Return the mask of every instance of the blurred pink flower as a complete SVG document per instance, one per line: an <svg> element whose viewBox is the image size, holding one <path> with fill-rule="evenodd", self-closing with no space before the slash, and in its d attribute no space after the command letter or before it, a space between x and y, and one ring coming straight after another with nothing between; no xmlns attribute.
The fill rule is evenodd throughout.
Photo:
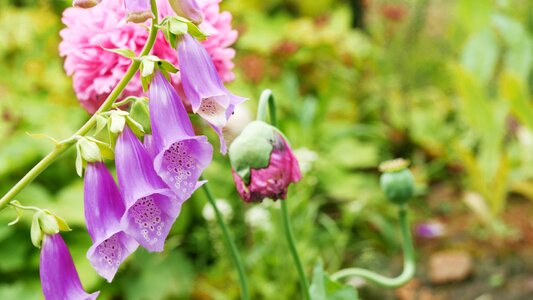
<svg viewBox="0 0 533 300"><path fill-rule="evenodd" d="M65 57L64 67L67 74L73 77L73 87L81 104L89 113L94 113L124 75L130 63L129 59L102 49L125 48L132 49L138 54L141 50L148 35L147 30L138 24L126 23L123 0L105 0L97 6L90 9L69 8L64 11L62 21L67 27L60 32L62 40L59 46L60 55ZM231 14L227 12L219 12L219 6L220 0L197 0L198 4L204 13L204 20L200 27L211 36L202 43L211 57L222 80L226 82L234 79L232 60L235 54L235 50L229 47L236 41L238 35L237 31L231 28ZM177 65L177 51L169 46L160 32L152 53ZM137 73L122 93L121 98L132 95L139 96L143 94L139 76ZM159 11L162 17L175 14L166 0L157 0ZM179 74L173 76L172 84L177 87L180 81Z"/></svg>

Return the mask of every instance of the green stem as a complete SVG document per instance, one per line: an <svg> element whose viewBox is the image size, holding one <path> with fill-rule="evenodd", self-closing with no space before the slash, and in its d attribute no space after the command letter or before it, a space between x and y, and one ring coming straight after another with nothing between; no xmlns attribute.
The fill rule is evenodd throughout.
<svg viewBox="0 0 533 300"><path fill-rule="evenodd" d="M288 213L287 200L280 200L281 202L282 213L284 232L295 264L300 278L300 283L305 299L310 300L311 298L309 290L309 284L300 258L297 250L294 236Z"/></svg>
<svg viewBox="0 0 533 300"><path fill-rule="evenodd" d="M399 276L392 278L387 277L365 269L357 268L350 268L341 270L335 273L330 277L334 280L338 280L347 277L356 276L384 287L389 288L396 288L404 285L414 277L416 268L413 243L408 224L407 215L407 209L405 205L399 207L399 219L403 241L404 263L404 268L402 272Z"/></svg>
<svg viewBox="0 0 533 300"><path fill-rule="evenodd" d="M16 203L19 202L14 200L9 203L9 205L23 210L40 211L41 211L41 209L37 207L33 206L26 206Z"/></svg>
<svg viewBox="0 0 533 300"><path fill-rule="evenodd" d="M76 139L70 138L56 144L54 149L39 162L0 199L0 211L2 211L12 199L55 161L58 157L75 144ZM124 76L110 94L97 111L73 136L84 136L93 128L96 123L96 114L107 111L111 108L114 102L120 95L126 86L136 73L140 66L140 60L132 60L131 64L127 70ZM155 42L158 31L156 27L158 23L158 12L155 0L151 0L152 10L155 17L152 22L148 38L139 56L140 57L147 55L151 50Z"/></svg>
<svg viewBox="0 0 533 300"><path fill-rule="evenodd" d="M209 188L207 183L202 186L202 187L210 204L213 208L215 212L216 219L218 224L222 230L226 246L229 251L236 268L238 272L241 289L241 299L245 300L249 300L249 295L247 279L245 273L243 263L236 246L233 240L230 235L229 230L225 223L222 215L216 204L215 200ZM204 180L201 176L200 181Z"/></svg>
<svg viewBox="0 0 533 300"><path fill-rule="evenodd" d="M287 204L286 200L281 200L282 216L284 231L289 247L292 256L299 275L301 288L306 300L311 299L309 291L309 283L296 247L296 244L289 216ZM277 127L277 119L275 101L271 90L267 89L261 94L258 108L257 119L266 122L266 113L267 103L269 109L270 123L275 127Z"/></svg>

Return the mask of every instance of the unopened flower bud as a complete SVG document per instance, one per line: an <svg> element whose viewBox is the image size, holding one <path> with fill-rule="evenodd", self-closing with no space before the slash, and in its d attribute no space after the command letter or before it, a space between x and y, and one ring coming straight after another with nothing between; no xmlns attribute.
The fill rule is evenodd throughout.
<svg viewBox="0 0 533 300"><path fill-rule="evenodd" d="M402 159L397 159L395 160L385 162L380 165L380 169L383 173L380 179L380 185L386 196L389 200L397 204L403 204L409 201L412 197L414 193L414 179L411 171L407 168L408 162Z"/></svg>
<svg viewBox="0 0 533 300"><path fill-rule="evenodd" d="M185 18L191 21L195 24L198 24L202 23L204 17L202 11L195 0L169 0L169 3L177 15Z"/></svg>
<svg viewBox="0 0 533 300"><path fill-rule="evenodd" d="M54 215L51 214L44 211L40 211L36 213L39 223L40 226L44 234L55 234L59 232L59 225L57 220Z"/></svg>
<svg viewBox="0 0 533 300"><path fill-rule="evenodd" d="M151 9L150 0L124 0L124 4L126 12L126 22L143 23L149 19L154 17Z"/></svg>
<svg viewBox="0 0 533 300"><path fill-rule="evenodd" d="M231 145L229 151L230 159L232 166L233 177L240 195L246 202L259 202L266 198L270 198L274 200L286 198L287 191L290 183L299 181L301 178L301 174L298 163L290 147L282 135L276 128L261 121L254 121L247 126Z"/></svg>
<svg viewBox="0 0 533 300"><path fill-rule="evenodd" d="M102 0L75 0L73 1L73 5L74 7L83 8L90 8L95 6L99 4Z"/></svg>

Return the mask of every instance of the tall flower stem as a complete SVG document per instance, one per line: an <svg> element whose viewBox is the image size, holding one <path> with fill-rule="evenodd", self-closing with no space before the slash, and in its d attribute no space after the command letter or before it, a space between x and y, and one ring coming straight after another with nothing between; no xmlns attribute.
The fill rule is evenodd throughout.
<svg viewBox="0 0 533 300"><path fill-rule="evenodd" d="M10 201L39 175L51 165L56 159L77 142L75 136L85 136L95 125L97 114L108 111L119 96L140 67L140 60L134 59L123 77L118 83L97 111L72 137L55 144L55 148L40 161L0 199L0 211L4 209ZM158 23L158 12L155 0L151 0L152 11L155 17L153 18L148 38L139 56L140 57L149 54L155 42L158 31L156 27Z"/></svg>
<svg viewBox="0 0 533 300"><path fill-rule="evenodd" d="M214 210L217 222L221 229L222 230L226 246L229 251L236 268L238 272L241 289L241 299L248 300L249 298L248 284L244 269L243 263L236 246L233 240L230 235L229 230L226 225L224 221L223 216L217 206L215 200L207 183L202 186L202 187L209 202L213 209ZM200 178L201 182L204 178Z"/></svg>
<svg viewBox="0 0 533 300"><path fill-rule="evenodd" d="M341 270L335 273L330 277L334 280L338 280L347 277L355 276L387 288L396 288L405 284L412 279L415 274L416 267L413 243L409 228L407 217L407 208L405 204L399 207L399 221L403 238L404 268L402 272L399 276L392 278L387 277L365 269L357 268L350 268Z"/></svg>
<svg viewBox="0 0 533 300"><path fill-rule="evenodd" d="M281 201L282 216L284 232L286 238L295 264L299 275L302 292L307 300L311 299L309 291L309 284L299 255L296 246L293 230L291 225L288 211L287 200ZM267 89L261 95L258 108L257 119L262 121L266 121L266 109L268 104L269 111L270 123L277 128L277 119L275 101L271 90Z"/></svg>

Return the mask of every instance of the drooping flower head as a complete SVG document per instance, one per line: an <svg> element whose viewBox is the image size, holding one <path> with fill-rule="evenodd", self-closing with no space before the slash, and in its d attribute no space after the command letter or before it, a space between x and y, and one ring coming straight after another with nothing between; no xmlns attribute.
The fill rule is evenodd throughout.
<svg viewBox="0 0 533 300"><path fill-rule="evenodd" d="M73 78L73 86L77 97L83 107L90 113L94 113L123 76L131 63L129 59L103 49L128 48L139 54L148 36L146 29L136 24L125 22L124 0L104 0L99 5L91 9L69 8L64 11L62 21L67 27L60 32L62 40L59 47L61 56L65 57L65 72ZM227 12L220 12L219 7L220 0L198 0L197 3L205 17L200 27L210 35L207 40L202 42L213 62L220 77L226 82L235 79L232 70L234 66L232 60L235 55L235 50L229 47L236 41L238 35L237 31L231 28L231 14ZM157 37L152 54L178 65L178 59L175 50L168 44L161 33ZM120 98L143 95L140 78L138 73L126 87ZM161 17L175 15L167 0L158 0L157 4ZM172 84L177 87L180 81L179 74L172 76Z"/></svg>
<svg viewBox="0 0 533 300"><path fill-rule="evenodd" d="M152 131L152 136L144 143L151 144L151 152L157 153L154 158L154 167L157 173L174 192L181 203L188 199L197 187L199 177L204 169L210 164L212 156L212 147L205 136L196 136L185 108L174 88L159 71L157 71L150 86L149 93L149 106Z"/></svg>
<svg viewBox="0 0 533 300"><path fill-rule="evenodd" d="M120 221L125 211L125 206L122 198L112 176L102 162L87 163L84 181L84 207L87 229L93 241L93 245L89 249L87 253L87 257L97 272L108 281L111 282L121 263L132 253L137 249L138 243L131 237L122 231Z"/></svg>
<svg viewBox="0 0 533 300"><path fill-rule="evenodd" d="M60 234L44 235L40 258L40 275L43 294L46 300L54 300L61 299L92 300L97 298L99 292L89 294L83 289L73 261L68 249Z"/></svg>
<svg viewBox="0 0 533 300"><path fill-rule="evenodd" d="M187 99L191 104L193 112L198 114L212 126L220 137L221 147L221 153L226 153L226 145L222 134L222 130L238 104L246 100L246 98L234 95L225 88L207 51L197 40L188 34L184 34L178 45L178 50L179 64L183 89Z"/></svg>
<svg viewBox="0 0 533 300"><path fill-rule="evenodd" d="M126 211L121 221L123 230L145 248L150 251L163 251L165 240L174 222L179 214L181 207L175 195L159 177L154 171L152 161L146 150L130 129L126 126L117 141L115 149L115 157L118 181L126 206Z"/></svg>
<svg viewBox="0 0 533 300"><path fill-rule="evenodd" d="M198 24L202 23L204 17L201 9L195 0L169 0L169 3L177 15L188 19L194 23Z"/></svg>
<svg viewBox="0 0 533 300"><path fill-rule="evenodd" d="M287 142L280 132L275 128L261 121L254 121L248 125L238 137L232 143L229 150L230 159L233 167L232 172L237 189L242 199L248 202L259 202L266 198L270 198L274 200L286 198L288 187L291 183L301 180L301 174L297 160Z"/></svg>
<svg viewBox="0 0 533 300"><path fill-rule="evenodd" d="M126 12L126 21L131 22L138 23L142 23L146 21L154 16L151 10L150 0L124 0L124 4Z"/></svg>

